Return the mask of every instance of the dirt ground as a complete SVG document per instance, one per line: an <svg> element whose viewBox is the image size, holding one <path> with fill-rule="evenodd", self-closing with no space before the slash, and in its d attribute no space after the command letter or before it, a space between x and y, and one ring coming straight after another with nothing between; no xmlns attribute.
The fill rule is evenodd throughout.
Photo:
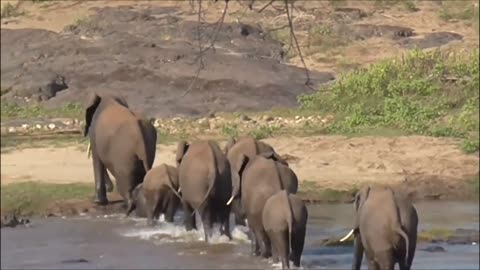
<svg viewBox="0 0 480 270"><path fill-rule="evenodd" d="M286 25L287 21L283 12L271 7L260 14L250 11L238 1L231 1L226 21L215 42L216 51L208 50L204 56L205 67L193 87L189 88L199 66L197 61L198 41L196 15L188 1L46 1L42 3L33 3L29 1L2 1L2 5L12 2L23 15L1 18L2 100L13 102L40 102L55 108L69 102L82 102L89 91L112 92L124 95L132 107L153 117L192 116L204 115L212 111L255 111L297 106L296 98L300 94L313 91L304 85L305 75L298 58L287 59L281 56L288 54L286 38L273 37L288 34L285 29L272 31ZM338 73L356 66L370 64L386 57L397 55L415 46L426 49L451 46L478 47L478 36L473 26L458 20L443 21L438 16L443 7L434 1L415 1L416 11L405 10L401 5L379 8L371 1L342 1L342 6L333 5L330 1L297 1L294 19L296 30L315 84L330 82ZM223 2L203 1L207 23L215 22L222 14ZM203 35L211 35L215 26L201 26ZM262 5L258 0L254 8L259 9Z"/></svg>
<svg viewBox="0 0 480 270"><path fill-rule="evenodd" d="M393 185L403 185L410 191L415 191L418 198L460 198L472 193L473 184L469 181L479 173L479 155L466 155L460 151L454 141L449 139L414 136L389 138L385 137L366 137L350 138L339 136L295 137L266 139L281 155L288 155L288 161L300 180L314 182L318 188L349 191L366 183L379 183ZM1 171L1 184L35 180L56 183L69 183L78 182L93 183L93 174L91 160L87 160L86 153L81 151L75 146L61 148L32 148L2 154ZM159 145L154 165L164 163L174 165L176 145Z"/></svg>
<svg viewBox="0 0 480 270"><path fill-rule="evenodd" d="M157 118L166 118L179 115L192 116L203 115L212 111L263 111L278 107L295 107L297 95L313 90L304 86L305 77L298 57L282 59L287 46L269 36L269 30L286 25L285 15L271 7L260 14L250 11L235 1L231 1L229 14L216 42L216 52L209 51L204 55L205 67L193 88L186 94L198 66L195 62L198 49L196 15L187 1L49 1L40 4L27 1L5 1L0 4L13 3L24 14L1 19L1 61L2 101L23 103L38 102L55 108L69 102L81 102L90 91L113 92L124 95L133 109ZM295 137L266 139L282 154L292 156L289 162L301 181L315 182L319 188L347 190L364 183L375 182L401 185L423 198L463 198L473 190L472 182L479 173L479 156L462 154L454 140L413 136L392 138L376 137L349 138L338 136L318 136L305 138ZM478 33L473 25L459 19L441 20L438 15L449 1L415 1L416 11L405 10L402 6L379 8L374 6L374 1L343 1L344 7L331 6L332 1L298 1L294 22L314 83L327 83L341 72L357 66L367 65L387 57L396 56L415 46L425 49L454 47L467 48L478 47ZM60 183L82 182L93 183L91 161L75 146L60 148L31 148L1 154L1 184L33 180ZM207 22L213 22L220 17L224 2L204 1ZM155 163L173 164L175 146L160 145ZM212 33L213 27L203 28L206 33ZM257 0L256 9L262 6Z"/></svg>

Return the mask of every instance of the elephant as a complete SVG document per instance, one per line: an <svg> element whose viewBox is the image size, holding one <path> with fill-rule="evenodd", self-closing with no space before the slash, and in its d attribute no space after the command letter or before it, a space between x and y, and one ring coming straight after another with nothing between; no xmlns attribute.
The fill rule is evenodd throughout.
<svg viewBox="0 0 480 270"><path fill-rule="evenodd" d="M354 260L352 265L352 269L360 269L364 251L367 258L369 269L394 269L394 265L398 263L401 270L410 270L415 254L417 237L418 217L416 209L408 197L401 193L393 190L391 187L377 185L371 186L369 185L362 188L355 196L354 206L355 212L355 223L353 229L343 238L339 241L343 241L353 235L355 236L354 243Z"/></svg>
<svg viewBox="0 0 480 270"><path fill-rule="evenodd" d="M107 170L111 172L116 181L117 190L124 200L127 208L131 202L131 195L134 188L142 182L146 173L152 166L155 158L157 134L150 120L143 119L131 111L124 97L108 94L100 95L94 92L89 95L85 113L85 126L82 134L89 137L92 158L95 183L95 203L102 205L109 204L106 193L109 180Z"/></svg>
<svg viewBox="0 0 480 270"><path fill-rule="evenodd" d="M178 194L177 189L179 189L177 168L166 164L162 164L149 170L145 176L143 182L136 187L132 193L132 202L127 212L127 216L134 210L136 210L137 216L143 217L147 216L147 225L154 225L156 221L161 213L165 213L165 221L173 223L175 213L180 203L181 196Z"/></svg>
<svg viewBox="0 0 480 270"><path fill-rule="evenodd" d="M289 259L293 261L295 267L300 267L300 260L303 251L308 217L308 211L302 199L298 196L294 194L290 194L285 190L281 190L269 198L265 204L262 215L262 221L266 232L272 246L272 256L275 264L280 256L282 264L282 269L286 268L290 268Z"/></svg>
<svg viewBox="0 0 480 270"><path fill-rule="evenodd" d="M232 172L238 171L238 168L234 168L236 164L238 164L240 159L245 155L250 159L257 155L261 153L273 153L276 159L282 162L288 166L288 163L281 158L275 151L272 146L264 142L256 140L252 137L248 136L244 136L237 139L231 137L227 143L224 151L230 163L232 168ZM240 198L236 197L231 203L232 211L235 215L235 221L236 225L241 225L245 226L245 220L246 216L242 208Z"/></svg>
<svg viewBox="0 0 480 270"><path fill-rule="evenodd" d="M231 180L230 165L227 159L216 142L211 140L192 142L191 144L184 141L179 142L177 148L176 160L177 164L179 181L182 199L182 204L184 211L184 219L186 230L196 229L196 225L194 213L198 211L201 217L204 230L205 240L207 243L212 235L212 227L214 222L221 223L221 233L232 239L231 235L229 222L230 208L226 203L232 191Z"/></svg>
<svg viewBox="0 0 480 270"><path fill-rule="evenodd" d="M261 255L267 259L271 254L271 248L270 243L263 226L262 217L262 212L268 198L281 190L286 190L290 193L296 193L298 189L298 180L294 171L281 162L275 159L273 152L259 154L250 160L244 154L235 168L239 168L234 174L232 195L227 203L230 204L236 196L240 196L243 209L245 213L251 234L251 241L252 253L255 255Z"/></svg>

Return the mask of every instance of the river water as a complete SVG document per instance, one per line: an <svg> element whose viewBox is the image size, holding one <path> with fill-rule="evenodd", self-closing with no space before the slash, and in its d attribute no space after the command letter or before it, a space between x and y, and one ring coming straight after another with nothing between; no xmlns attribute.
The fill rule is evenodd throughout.
<svg viewBox="0 0 480 270"><path fill-rule="evenodd" d="M266 260L249 256L250 246L245 227L235 227L233 231L233 241L229 242L225 237L219 237L217 228L211 244L204 243L202 229L187 233L181 225L181 212L177 212L175 225L161 222L153 228L147 227L144 219L126 218L122 214L96 217L84 216L69 219L55 218L33 220L31 227L5 228L1 230L1 265L2 269L137 269L266 269L275 269L281 267ZM351 204L326 204L309 206L309 219L301 269L348 269L351 265L353 250L351 246L335 247L324 247L320 245L323 239L335 236L342 236L348 232L352 219L353 208ZM461 202L422 202L416 204L420 219L419 230L433 228L456 229L479 229L478 204ZM446 252L430 252L422 250L433 245L419 242L412 269L479 269L479 245L461 245L435 244L444 248Z"/></svg>

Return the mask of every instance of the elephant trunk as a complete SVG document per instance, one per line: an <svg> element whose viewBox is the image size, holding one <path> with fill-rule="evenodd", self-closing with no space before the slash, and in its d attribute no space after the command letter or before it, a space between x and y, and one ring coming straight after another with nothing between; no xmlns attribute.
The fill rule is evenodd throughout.
<svg viewBox="0 0 480 270"><path fill-rule="evenodd" d="M230 205L236 196L238 195L239 191L240 187L239 189L239 184L234 184L232 192L232 194L226 205Z"/></svg>

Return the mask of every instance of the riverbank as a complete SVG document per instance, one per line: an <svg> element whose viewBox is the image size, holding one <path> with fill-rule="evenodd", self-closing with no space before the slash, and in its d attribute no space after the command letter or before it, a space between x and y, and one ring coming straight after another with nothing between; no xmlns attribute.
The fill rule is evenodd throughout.
<svg viewBox="0 0 480 270"><path fill-rule="evenodd" d="M453 139L416 136L388 137L370 136L363 137L323 136L301 137L290 136L263 139L272 145L288 162L299 178L299 194L309 203L340 202L351 202L356 191L363 185L371 183L387 184L401 189L410 194L416 200L478 200L478 174L479 156L465 153L458 148L457 141ZM15 211L29 215L67 215L95 211L114 211L119 209L119 205L103 208L91 204L94 192L91 162L86 155L86 144L78 135L72 138L63 140L57 138L54 145L48 140L35 139L33 145L26 146L19 144L17 149L11 145L2 147L1 179L2 213ZM167 144L158 144L154 166L164 163L174 165L176 146L174 142ZM112 202L120 197L110 196ZM224 139L218 143L223 147Z"/></svg>

